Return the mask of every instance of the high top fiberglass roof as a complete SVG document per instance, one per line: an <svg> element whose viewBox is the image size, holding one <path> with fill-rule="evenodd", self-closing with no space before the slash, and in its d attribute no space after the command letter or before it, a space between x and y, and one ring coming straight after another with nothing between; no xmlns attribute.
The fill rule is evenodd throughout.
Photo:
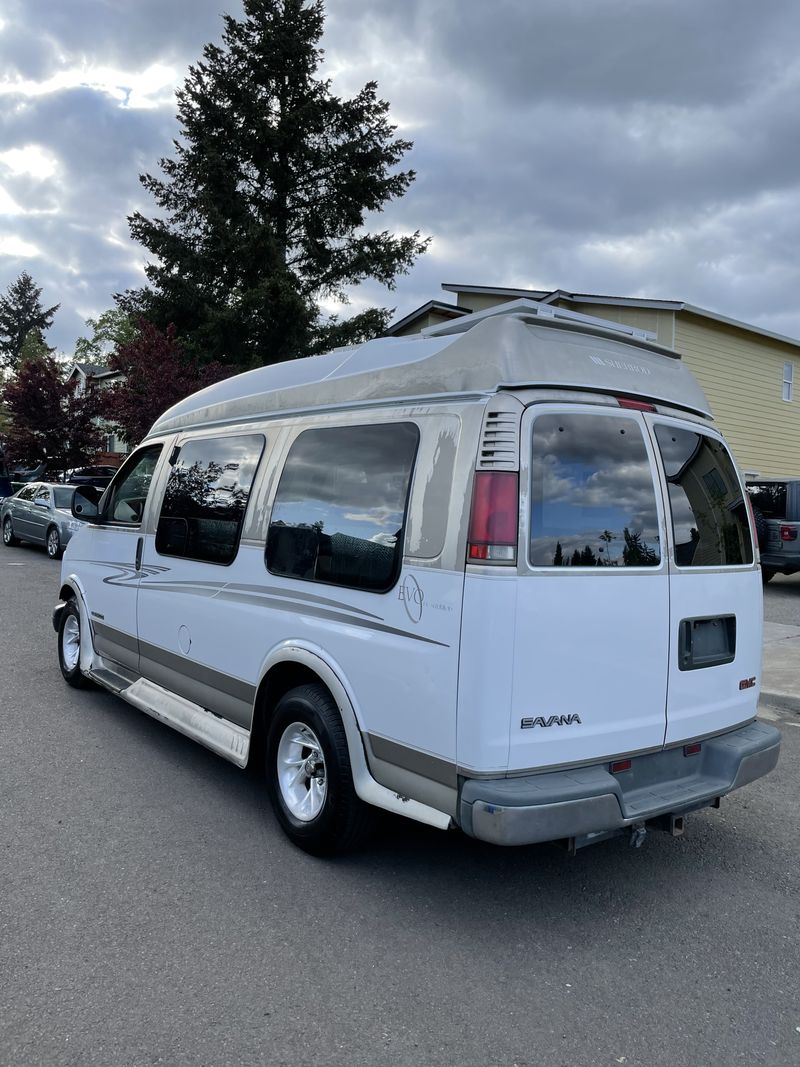
<svg viewBox="0 0 800 1067"><path fill-rule="evenodd" d="M381 338L321 355L258 368L217 383L177 403L156 421L149 436L206 424L248 420L291 412L346 407L391 399L417 401L486 395L508 387L574 388L647 398L709 416L709 405L701 388L677 354L654 343L650 333L524 300L520 300L429 329L418 335Z"/></svg>

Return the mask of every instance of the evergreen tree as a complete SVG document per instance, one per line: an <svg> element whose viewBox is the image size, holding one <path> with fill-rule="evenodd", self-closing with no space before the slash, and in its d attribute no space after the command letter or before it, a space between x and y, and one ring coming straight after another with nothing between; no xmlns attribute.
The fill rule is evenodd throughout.
<svg viewBox="0 0 800 1067"><path fill-rule="evenodd" d="M15 371L20 362L23 346L29 334L34 330L40 339L52 324L53 318L60 305L44 309L40 300L42 289L36 286L30 274L22 272L16 281L10 285L5 295L0 298L0 363Z"/></svg>
<svg viewBox="0 0 800 1067"><path fill-rule="evenodd" d="M117 297L121 307L164 328L172 322L194 358L251 367L307 354L383 332L391 311L376 308L342 321L325 321L319 306L326 297L345 301L347 288L371 277L391 288L398 273L405 273L427 244L417 233L399 237L365 230L366 217L405 193L415 173L394 169L412 144L394 136L386 102L378 99L376 83L370 81L353 99L338 99L318 73L324 17L322 0L244 0L244 20L225 15L222 45L208 44L177 95L180 132L173 158L159 161L163 179L144 174L140 179L162 210L155 219L136 213L129 219L132 236L156 258L146 267L149 287Z"/></svg>

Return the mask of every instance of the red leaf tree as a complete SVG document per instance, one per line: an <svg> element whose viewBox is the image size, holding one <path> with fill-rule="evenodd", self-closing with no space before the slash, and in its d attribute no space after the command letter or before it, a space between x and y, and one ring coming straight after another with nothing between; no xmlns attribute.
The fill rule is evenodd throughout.
<svg viewBox="0 0 800 1067"><path fill-rule="evenodd" d="M175 328L171 324L164 333L146 320L139 320L136 335L128 342L118 347L109 360L109 369L119 371L123 378L102 393L102 413L118 435L130 445L135 445L144 437L158 417L168 408L194 392L231 374L234 370L215 362L200 366L189 358L175 335Z"/></svg>
<svg viewBox="0 0 800 1067"><path fill-rule="evenodd" d="M49 476L89 462L100 448L102 431L96 420L99 413L98 396L92 391L79 396L76 382L65 381L60 367L51 355L45 352L23 361L15 377L2 387L2 397L9 419L5 440L7 459L13 463L47 464Z"/></svg>

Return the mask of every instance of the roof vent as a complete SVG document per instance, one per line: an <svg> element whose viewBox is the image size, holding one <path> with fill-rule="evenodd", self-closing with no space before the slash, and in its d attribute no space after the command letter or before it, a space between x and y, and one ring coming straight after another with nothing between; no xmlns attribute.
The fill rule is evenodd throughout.
<svg viewBox="0 0 800 1067"><path fill-rule="evenodd" d="M477 466L477 470L496 470L517 471L519 467L519 437L521 406L518 400L501 394L491 399L487 405L481 436Z"/></svg>

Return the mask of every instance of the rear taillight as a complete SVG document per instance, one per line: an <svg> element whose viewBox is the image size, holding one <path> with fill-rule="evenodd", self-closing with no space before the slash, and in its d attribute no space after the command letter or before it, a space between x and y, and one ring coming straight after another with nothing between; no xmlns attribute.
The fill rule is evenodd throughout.
<svg viewBox="0 0 800 1067"><path fill-rule="evenodd" d="M499 471L480 471L475 474L468 540L467 558L471 561L484 561L507 564L515 564L518 534L519 481L517 472Z"/></svg>
<svg viewBox="0 0 800 1067"><path fill-rule="evenodd" d="M623 397L616 397L618 406L625 409L649 412L656 412L657 408L653 404L646 402Z"/></svg>
<svg viewBox="0 0 800 1067"><path fill-rule="evenodd" d="M781 525L780 528L780 537L781 541L795 541L798 537L798 531L796 527Z"/></svg>

